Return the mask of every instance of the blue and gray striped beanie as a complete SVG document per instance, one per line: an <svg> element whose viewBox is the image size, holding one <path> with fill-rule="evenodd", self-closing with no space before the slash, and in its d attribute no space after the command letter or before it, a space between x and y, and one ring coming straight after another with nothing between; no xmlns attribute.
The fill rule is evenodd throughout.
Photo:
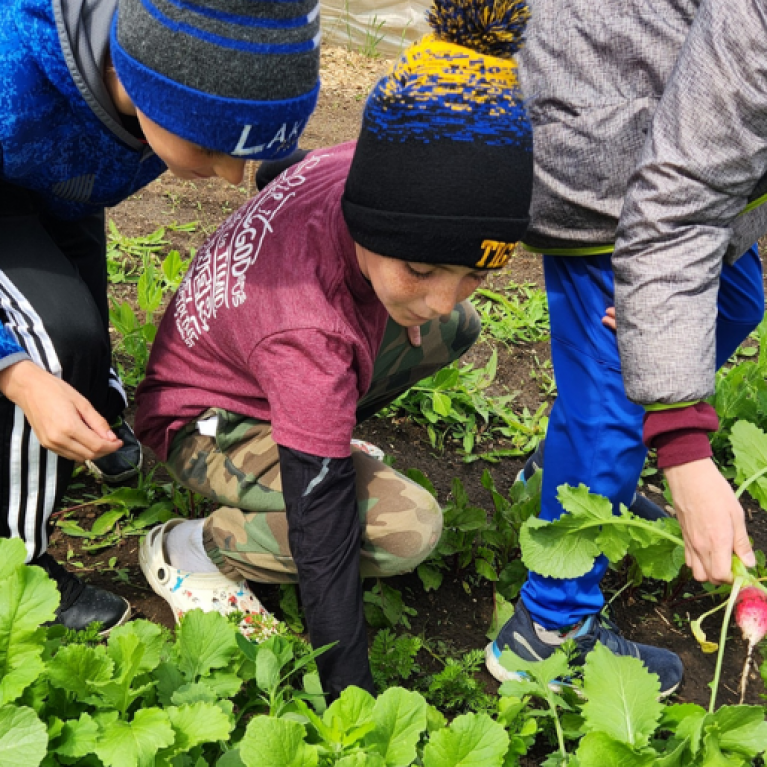
<svg viewBox="0 0 767 767"><path fill-rule="evenodd" d="M319 88L319 0L120 0L111 33L111 54L117 75L135 106L161 127L204 148L248 159L280 158L292 152L316 104Z"/></svg>

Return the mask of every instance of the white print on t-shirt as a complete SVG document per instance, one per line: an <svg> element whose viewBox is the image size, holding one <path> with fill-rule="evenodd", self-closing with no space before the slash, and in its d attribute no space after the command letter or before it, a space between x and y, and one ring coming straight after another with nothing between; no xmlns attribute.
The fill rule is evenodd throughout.
<svg viewBox="0 0 767 767"><path fill-rule="evenodd" d="M183 281L176 296L174 315L177 330L185 344L191 349L203 333L208 332L220 309L241 306L246 300L246 272L256 261L268 235L273 233L272 220L306 181L306 172L319 164L326 155L311 155L306 160L289 168L260 194L227 219L199 252Z"/></svg>

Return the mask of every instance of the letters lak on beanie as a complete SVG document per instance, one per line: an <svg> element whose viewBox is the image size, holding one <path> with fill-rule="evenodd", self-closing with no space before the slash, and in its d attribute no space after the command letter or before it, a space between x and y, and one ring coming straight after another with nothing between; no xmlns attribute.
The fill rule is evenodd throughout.
<svg viewBox="0 0 767 767"><path fill-rule="evenodd" d="M319 6L317 0L120 0L111 33L111 56L119 79L135 106L161 127L204 148L248 159L276 158L291 153L316 104L319 88Z"/></svg>
<svg viewBox="0 0 767 767"><path fill-rule="evenodd" d="M524 0L435 0L428 18L434 32L410 47L372 92L366 103L361 130L342 201L344 217L355 242L380 255L416 262L460 265L481 269L502 268L528 226L533 174L532 133L520 91L513 54L520 46L529 12Z"/></svg>

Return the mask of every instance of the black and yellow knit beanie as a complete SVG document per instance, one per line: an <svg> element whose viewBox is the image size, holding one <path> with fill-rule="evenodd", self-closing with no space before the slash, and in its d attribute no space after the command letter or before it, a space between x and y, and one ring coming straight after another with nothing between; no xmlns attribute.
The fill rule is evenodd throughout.
<svg viewBox="0 0 767 767"><path fill-rule="evenodd" d="M491 269L502 267L527 228L533 175L532 135L512 55L520 48L529 12L525 0L434 0L428 19L434 31L409 48L373 90L367 101L360 135L342 200L344 217L354 240L374 253L404 260Z"/></svg>

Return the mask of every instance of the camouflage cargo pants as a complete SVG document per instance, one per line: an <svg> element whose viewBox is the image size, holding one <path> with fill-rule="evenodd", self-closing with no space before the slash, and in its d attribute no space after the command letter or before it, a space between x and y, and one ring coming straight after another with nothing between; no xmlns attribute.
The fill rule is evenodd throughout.
<svg viewBox="0 0 767 767"><path fill-rule="evenodd" d="M221 505L205 521L204 540L206 551L226 575L267 583L293 583L297 581L295 565L290 553L277 445L271 438L271 424L213 408L176 434L168 459L168 470L183 485ZM395 575L415 568L437 546L443 517L437 502L426 490L378 460L358 450L351 451L356 472L358 508L362 526L361 573L363 577ZM480 320L468 301L463 303L449 316L422 326L422 346L412 347L403 328L390 321L376 360L371 388L358 404L358 422L374 414L418 381L430 375L461 356L479 336ZM197 423L215 416L215 437L202 435Z"/></svg>

